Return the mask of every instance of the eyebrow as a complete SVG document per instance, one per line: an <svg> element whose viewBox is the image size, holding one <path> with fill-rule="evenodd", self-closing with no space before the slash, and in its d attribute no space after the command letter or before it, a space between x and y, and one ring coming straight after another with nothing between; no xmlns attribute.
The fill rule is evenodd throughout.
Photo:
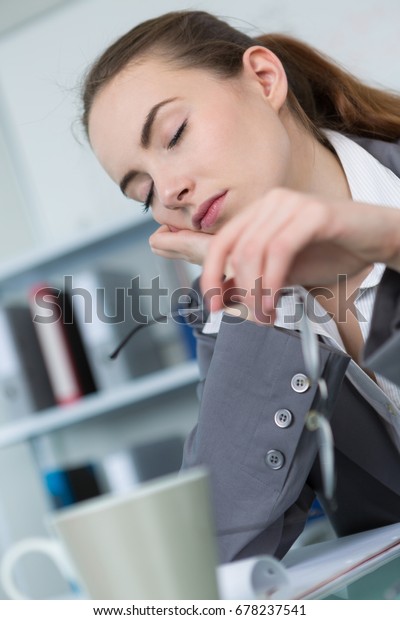
<svg viewBox="0 0 400 620"><path fill-rule="evenodd" d="M151 131L154 123L156 119L157 114L162 107L176 100L178 97L174 97L162 101L152 107L148 113L145 121L142 128L141 135L141 144L143 148L147 149L149 145L151 136ZM136 171L131 170L126 173L123 177L119 184L122 193L125 195L125 191L127 186L133 179L137 175Z"/></svg>

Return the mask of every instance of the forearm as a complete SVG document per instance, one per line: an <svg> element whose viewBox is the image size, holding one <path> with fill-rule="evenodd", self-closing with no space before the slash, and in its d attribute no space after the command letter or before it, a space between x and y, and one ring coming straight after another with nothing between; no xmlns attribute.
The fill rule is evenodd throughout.
<svg viewBox="0 0 400 620"><path fill-rule="evenodd" d="M387 207L358 203L353 203L348 221L339 213L343 234L343 239L338 234L338 240L342 242L344 248L348 242L348 248L353 250L359 257L367 261L384 263L393 270L400 271L400 208Z"/></svg>
<svg viewBox="0 0 400 620"><path fill-rule="evenodd" d="M391 255L387 262L387 266L396 271L400 272L400 209L393 209L393 213L391 215L391 220L393 221L392 232Z"/></svg>

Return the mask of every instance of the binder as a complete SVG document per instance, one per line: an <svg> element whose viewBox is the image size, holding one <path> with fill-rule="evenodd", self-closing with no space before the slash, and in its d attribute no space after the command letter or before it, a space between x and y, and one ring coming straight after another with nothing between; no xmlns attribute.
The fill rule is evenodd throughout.
<svg viewBox="0 0 400 620"><path fill-rule="evenodd" d="M165 310L174 312L180 308L187 308L188 294L189 290L192 290L193 284L196 279L201 273L201 268L197 265L193 265L182 260L178 259L166 259L153 254L156 270L160 275L161 286L168 289L168 298L165 305ZM183 314L180 316L175 316L174 319L170 319L170 334L180 345L182 351L175 351L177 356L182 355L187 359L195 359L197 343L191 326L186 321Z"/></svg>
<svg viewBox="0 0 400 620"><path fill-rule="evenodd" d="M86 355L79 329L73 318L71 301L67 292L45 284L32 289L29 295L29 301L34 324L47 370L57 404L62 405L70 404L85 395L96 391L96 385Z"/></svg>
<svg viewBox="0 0 400 620"><path fill-rule="evenodd" d="M141 258L141 262L133 273L140 274L140 288L151 288L153 279L158 279L158 285L163 290L156 308L149 298L141 298L141 304L142 312L154 317L159 312L167 317L166 321L147 328L148 332L157 342L163 365L167 367L184 362L194 357L194 339L191 328L184 322L175 317L167 316L171 312L177 310L177 300L180 293L184 293L186 289L192 285L193 273L199 271L198 266L193 266L179 259L166 259L151 252L147 240L137 246L137 251Z"/></svg>
<svg viewBox="0 0 400 620"><path fill-rule="evenodd" d="M148 480L163 476L180 470L182 459L184 443L182 437L173 435L132 446L106 455L96 465L96 470L100 485L104 492L123 493L135 487Z"/></svg>
<svg viewBox="0 0 400 620"><path fill-rule="evenodd" d="M90 463L80 465L46 471L43 475L46 488L52 504L55 509L59 509L98 496L102 494L96 475L95 467Z"/></svg>
<svg viewBox="0 0 400 620"><path fill-rule="evenodd" d="M102 319L104 313L111 316L109 304L100 311L99 307L102 302L98 292L101 288L105 291L101 271L86 270L75 274L70 283L69 291L71 295L73 312L79 326L86 351L89 364L99 390L112 389L128 381L133 377L126 359L126 351L122 351L115 360L111 360L109 356L118 345L120 341L120 337L115 325ZM108 289L107 299L111 294Z"/></svg>
<svg viewBox="0 0 400 620"><path fill-rule="evenodd" d="M218 577L220 596L223 600L236 598L281 600L292 599L309 599L324 598L351 584L400 556L400 524L396 523L371 530L290 550L280 562L271 556L265 555L220 565L218 569ZM392 582L387 584L388 589L400 581L394 574Z"/></svg>
<svg viewBox="0 0 400 620"><path fill-rule="evenodd" d="M15 303L4 306L0 311L0 405L4 418L8 420L19 417L54 406L56 401L31 315L28 305Z"/></svg>
<svg viewBox="0 0 400 620"><path fill-rule="evenodd" d="M176 330L169 317L165 314L166 318L159 323L147 325L137 333L126 348L127 360L133 376L142 376L169 366L183 359L176 356L176 349L180 350L181 344L177 336ZM129 276L130 295L126 296L125 315L126 320L117 326L121 340L128 334L136 322L151 320L158 312L158 303L154 309L150 295L142 293L143 289L148 288L149 284L141 275L136 277ZM120 286L124 286L124 277L122 274L118 282ZM162 302L160 308L162 312Z"/></svg>
<svg viewBox="0 0 400 620"><path fill-rule="evenodd" d="M147 327L138 332L129 344L114 361L108 357L135 324L134 318L146 314L146 308L138 297L138 282L132 273L117 269L100 268L95 271L88 270L77 273L71 279L69 289L72 299L73 310L80 326L90 365L99 389L108 389L130 380L167 367L162 345L156 336L156 328L164 329L164 325Z"/></svg>

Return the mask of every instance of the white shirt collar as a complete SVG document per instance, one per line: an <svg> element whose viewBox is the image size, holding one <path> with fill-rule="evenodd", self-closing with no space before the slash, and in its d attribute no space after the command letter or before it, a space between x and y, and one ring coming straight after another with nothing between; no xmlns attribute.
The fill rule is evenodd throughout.
<svg viewBox="0 0 400 620"><path fill-rule="evenodd" d="M399 208L400 179L390 170L384 166L367 151L354 141L339 133L331 130L325 130L324 132L337 154L344 170L349 186L352 198L355 202L363 202L385 206Z"/></svg>
<svg viewBox="0 0 400 620"><path fill-rule="evenodd" d="M400 208L400 179L389 169L384 166L367 151L354 141L339 133L331 130L325 130L325 134L334 148L340 160L348 182L352 198L355 202L362 202L389 207ZM384 272L385 266L377 263L360 285L360 291L378 285Z"/></svg>

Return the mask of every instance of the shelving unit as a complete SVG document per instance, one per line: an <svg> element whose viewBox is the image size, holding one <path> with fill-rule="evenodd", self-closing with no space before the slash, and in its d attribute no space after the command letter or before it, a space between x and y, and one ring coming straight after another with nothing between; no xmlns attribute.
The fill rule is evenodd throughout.
<svg viewBox="0 0 400 620"><path fill-rule="evenodd" d="M189 360L150 374L130 380L112 389L100 390L84 397L72 404L60 407L56 406L48 409L33 413L2 425L0 429L0 448L31 440L42 435L73 426L88 420L130 407L134 407L145 401L195 384L198 378L197 363L193 360ZM93 263L126 248L132 248L139 242L143 242L157 226L150 217L141 215L140 219L125 219L116 223L113 227L99 227L98 229L57 247L40 250L12 261L0 268L0 303L10 295L27 289L34 284L58 274L69 273L85 264L85 268Z"/></svg>
<svg viewBox="0 0 400 620"><path fill-rule="evenodd" d="M176 390L196 382L198 378L198 369L195 361L188 362L152 374L128 383L115 390L110 390L89 395L75 404L59 407L55 407L8 424L6 428L0 430L0 449L68 426L122 409L127 406L132 406L159 395Z"/></svg>
<svg viewBox="0 0 400 620"><path fill-rule="evenodd" d="M3 307L26 303L26 292L41 283L63 289L61 281L65 275L86 275L93 265L96 276L108 271L123 274L124 266L133 278L147 270L141 253L148 237L157 227L149 215L143 215L140 205L128 204L104 173L87 146L74 139L71 128L77 116L76 101L76 82L87 62L98 54L105 45L106 30L111 38L122 33L132 15L132 3L126 3L115 13L104 1L100 10L97 2L63 2L58 11L45 13L2 38L2 58L13 58L12 63L2 62L0 110L3 119L4 138L20 202L26 211L27 222L34 221L37 238L46 240L46 246L0 264L0 303ZM21 418L22 408L15 416L5 408L0 425L0 463L4 478L0 483L0 555L9 544L28 536L48 535L44 528L45 515L53 509L44 476L49 470L65 470L87 464L100 464L110 453L179 436L183 437L195 422L197 411L196 383L198 367L193 359L180 363L184 356L178 350L184 341L176 341L176 348L170 347L172 329L162 332L156 324L147 337L160 345L160 370L129 379L81 398L72 405L44 409ZM62 591L52 566L42 565L40 558L33 558L29 565L18 567L18 580L29 584L34 597L46 598ZM88 38L87 25L96 13L96 25ZM45 444L55 458L48 460L41 450ZM104 351L108 354L108 340L103 339ZM10 210L6 195L4 202L5 212ZM13 233L18 234L19 226L15 224ZM139 346L136 339L130 351ZM132 254L132 263L124 261ZM139 19L136 10L132 19ZM158 270L162 277L164 265ZM26 49L32 50L27 59ZM127 375L135 372L129 367Z"/></svg>
<svg viewBox="0 0 400 620"><path fill-rule="evenodd" d="M0 267L0 296L31 285L46 276L59 272L68 264L68 269L75 269L83 260L86 262L99 256L106 246L108 253L123 246L132 245L139 240L147 237L158 227L149 216L141 215L139 219L125 218L115 224L106 228L101 226L89 233L83 233L78 237L61 245L40 249L8 262Z"/></svg>
<svg viewBox="0 0 400 620"><path fill-rule="evenodd" d="M196 384L198 379L197 363L188 355L187 361L179 362L180 357L172 354L170 366L123 382L82 397L72 404L44 409L24 415L10 416L0 424L0 458L2 469L7 480L0 493L0 523L6 524L0 534L0 553L14 542L25 537L46 535L43 524L47 513L54 508L45 477L47 471L64 470L92 463L100 468L108 455L175 438L183 438L195 422L197 410ZM111 225L100 225L66 242L34 251L0 265L0 305L6 306L15 302L26 303L26 292L40 282L59 285L59 280L65 275L84 273L109 268L111 272L132 272L132 278L144 272L144 281L155 268L163 280L163 269L169 270L169 264L149 263L150 248L147 255L147 239L157 226L150 216L142 214L138 206L138 217L125 217ZM66 586L50 566L42 566L39 561L18 569L18 578L30 584L33 591L40 597L48 598L55 595ZM168 342L161 333L160 345L165 347ZM185 274L190 279L193 274Z"/></svg>

